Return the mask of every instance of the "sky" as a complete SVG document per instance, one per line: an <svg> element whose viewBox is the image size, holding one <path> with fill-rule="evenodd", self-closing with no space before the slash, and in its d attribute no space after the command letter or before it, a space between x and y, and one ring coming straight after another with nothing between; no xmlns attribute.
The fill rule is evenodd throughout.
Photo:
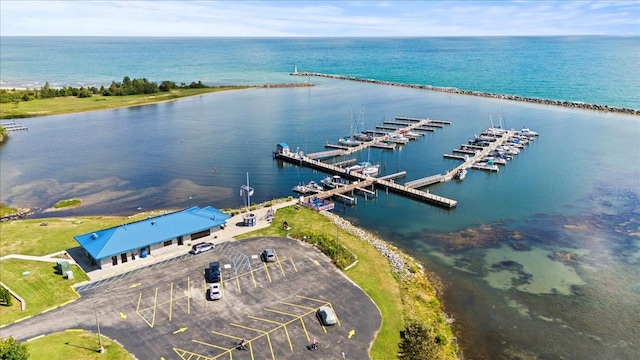
<svg viewBox="0 0 640 360"><path fill-rule="evenodd" d="M186 36L209 37L405 37L438 36L520 36L543 35L640 35L640 1L553 1L549 0L487 1L373 1L191 1L66 1L0 0L0 36Z"/></svg>

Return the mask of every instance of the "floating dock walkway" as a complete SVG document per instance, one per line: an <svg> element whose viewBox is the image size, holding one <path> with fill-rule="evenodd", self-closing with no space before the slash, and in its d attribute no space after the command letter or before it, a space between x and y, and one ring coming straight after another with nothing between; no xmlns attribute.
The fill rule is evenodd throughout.
<svg viewBox="0 0 640 360"><path fill-rule="evenodd" d="M463 169L465 170L470 168L479 170L492 171L498 171L497 166L485 166L476 164L479 160L493 152L499 147L504 145L512 137L518 133L513 130L505 131L501 136L495 137L496 141L489 142L487 146L479 146L468 144L462 144L461 147L474 150L459 150L454 152L463 152L467 155L461 156L463 155L442 154L446 158L458 159L463 160L462 164L450 171L444 175L444 181L448 181L453 179L455 174Z"/></svg>
<svg viewBox="0 0 640 360"><path fill-rule="evenodd" d="M14 121L2 121L4 122L0 122L0 126L4 128L8 131L28 131L28 127Z"/></svg>
<svg viewBox="0 0 640 360"><path fill-rule="evenodd" d="M403 117L396 117L396 120L405 120L409 122L402 123L403 127L399 128L381 125L376 126L377 130L370 130L364 132L382 135L378 138L371 141L362 141L359 145L350 147L335 144L325 143L326 148L338 149L339 150L326 151L307 154L306 157L314 159L324 158L328 157L349 155L355 152L364 150L369 147L373 147L385 149L395 149L396 144L405 144L409 142L409 139L416 139L417 136L411 135L400 138L394 137L394 134L400 132L408 133L414 130L423 131L433 131L433 128L438 128L451 123L450 121L423 119ZM384 129L388 131L380 131Z"/></svg>
<svg viewBox="0 0 640 360"><path fill-rule="evenodd" d="M332 196L339 193L343 194L351 191L364 189L368 186L380 188L428 203L447 208L453 208L457 206L457 201L422 191L403 185L395 183L391 178L376 178L367 176L357 173L349 173L344 169L338 166L321 162L310 157L289 152L288 149L283 149L274 153L275 157L284 161L301 166L305 166L331 174L340 176L355 183L303 198L305 203L312 203L314 198L321 199ZM399 172L393 176L401 176Z"/></svg>

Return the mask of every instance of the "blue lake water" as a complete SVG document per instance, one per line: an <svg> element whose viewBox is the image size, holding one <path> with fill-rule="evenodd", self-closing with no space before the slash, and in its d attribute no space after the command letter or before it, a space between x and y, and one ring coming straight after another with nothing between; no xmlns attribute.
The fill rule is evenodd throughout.
<svg viewBox="0 0 640 360"><path fill-rule="evenodd" d="M640 281L640 249L638 217L640 206L640 118L634 116L579 110L314 77L314 87L230 91L140 107L20 120L30 131L11 134L10 140L0 148L0 198L11 205L47 208L62 198L81 197L85 203L77 209L36 215L132 214L138 209L175 208L208 204L220 208L243 206L238 190L249 172L255 203L292 195L292 186L311 180L319 181L325 174L279 162L270 156L277 143L286 142L291 148L311 152L323 150L325 141L334 142L351 131L351 109L357 114L363 106L365 127L370 128L398 115L448 120L453 123L393 151L374 150L354 156L380 164L384 174L407 170L406 181L444 172L460 163L442 157L490 125L489 112L495 121L501 112L507 128L528 127L542 134L496 174L471 170L464 181L447 183L428 188L431 192L458 200L458 207L450 211L381 192L376 199L359 198L357 207L337 206L335 212L390 241L423 262L446 286L442 295L447 311L457 319L454 325L466 358L520 358L632 359L640 357ZM276 52L268 42L256 40L242 44L220 40L219 66L207 77L204 64L212 65L209 56L179 58L183 52L209 54L213 45L186 45L177 40L161 39L146 47L174 40L165 59L181 58L182 70L158 65L149 75L122 70L136 69L137 61L119 59L115 68L90 69L75 78L59 64L22 71L14 63L5 71L6 54L2 51L2 80L28 78L64 83L90 82L92 70L100 81L127 75L189 82L226 73L225 83L249 81L256 70L258 83L305 81L286 74L308 54L315 67L302 70L338 73L346 68L370 70L380 60L354 57L372 47L372 53L385 49L389 71L378 70L377 76L355 71L344 74L414 83L421 66L418 60L394 59L393 55L420 45L412 40L323 40L319 42L292 40ZM519 56L538 52L540 42L558 48L565 41L568 53L578 52L571 44L575 39L506 39L435 39L427 43L442 53L477 49L506 47L502 55ZM468 69L477 68L496 91L529 96L535 87L510 88L519 83L510 72L508 81L488 81L502 76L500 65L488 66L488 57L472 63L459 59ZM598 94L583 87L576 100L638 108L634 83L620 95L603 84L612 100L586 98L581 93ZM128 39L123 42L86 42L88 47L103 46L104 57L145 41ZM473 76L460 74L462 80L442 69L443 85L470 88ZM618 57L624 58L626 38L608 45L598 39L590 47L619 46ZM632 66L627 78L638 78L637 68L625 61L613 67ZM270 70L293 55L297 59L278 71ZM541 61L540 68L549 68L556 60ZM392 77L394 71L407 74L401 79ZM570 91L560 82L557 92ZM530 71L529 77L542 77L537 71ZM50 45L56 57L60 46ZM45 46L34 39L33 47Z"/></svg>

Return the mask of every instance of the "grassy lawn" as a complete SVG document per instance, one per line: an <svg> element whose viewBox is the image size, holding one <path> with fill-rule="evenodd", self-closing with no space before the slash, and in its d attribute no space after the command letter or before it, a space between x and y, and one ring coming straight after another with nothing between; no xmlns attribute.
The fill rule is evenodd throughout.
<svg viewBox="0 0 640 360"><path fill-rule="evenodd" d="M405 329L405 320L418 320L426 323L431 331L430 335L439 340L434 353L437 359L457 359L457 344L452 330L443 312L442 306L436 296L436 289L430 282L418 263L404 254L411 276L402 277L393 273L389 260L370 244L334 224L329 218L307 209L296 209L292 206L278 210L270 227L236 237L240 239L261 236L284 236L298 232L313 230L337 237L337 241L351 250L359 259L356 265L345 271L346 275L365 291L372 299L381 311L383 320L381 328L371 348L370 355L372 359L388 359L397 358L400 340L400 331ZM285 231L281 227L285 220L292 229Z"/></svg>
<svg viewBox="0 0 640 360"><path fill-rule="evenodd" d="M81 201L80 199L66 199L68 200L64 200L58 201L55 205L54 203L54 208L57 209L71 206L78 205L82 202Z"/></svg>
<svg viewBox="0 0 640 360"><path fill-rule="evenodd" d="M244 89L250 86L233 86L235 87L201 88L175 89L169 92L162 93L122 96L112 96L94 95L89 98L79 98L71 96L46 99L37 99L30 101L21 101L17 105L12 103L3 104L0 108L0 119L15 118L20 118L70 113L109 109L130 106L134 106L147 104L176 99L178 98L214 92L237 89Z"/></svg>
<svg viewBox="0 0 640 360"><path fill-rule="evenodd" d="M80 246L73 237L73 236L119 225L123 222L130 222L143 219L149 216L157 216L157 213L145 212L128 218L120 217L97 217L63 218L30 219L10 221L0 223L0 256L11 254L19 254L40 256Z"/></svg>
<svg viewBox="0 0 640 360"><path fill-rule="evenodd" d="M0 203L0 216L12 215L18 212L18 209L16 208L6 206L4 203Z"/></svg>
<svg viewBox="0 0 640 360"><path fill-rule="evenodd" d="M73 284L88 280L88 276L77 266L71 265L74 276L72 280L63 278L61 274L56 274L54 270L55 263L17 259L5 259L0 262L0 279L15 292L27 302L26 310L21 312L19 302L14 299L12 307L0 306L0 325L7 324L24 317L38 314L55 306L77 299L78 295L71 287ZM22 275L26 271L30 271L29 275Z"/></svg>
<svg viewBox="0 0 640 360"><path fill-rule="evenodd" d="M82 360L124 360L135 359L125 349L118 344L107 338L102 335L102 343L105 351L101 354L96 351L99 346L98 338L98 334L82 331L68 331L64 332L52 334L27 342L30 359L67 360L67 359Z"/></svg>
<svg viewBox="0 0 640 360"><path fill-rule="evenodd" d="M370 351L371 359L384 359L397 358L401 332L407 319L417 319L427 323L433 335L438 338L438 359L456 359L457 346L451 329L443 313L442 307L436 296L436 290L417 264L407 257L408 267L414 275L403 278L393 272L387 258L371 245L334 224L330 219L310 210L291 206L277 211L270 227L239 236L239 239L260 236L284 236L305 231L316 231L337 239L340 244L350 249L358 257L358 263L344 273L362 288L374 301L382 313L383 323ZM0 256L15 253L35 255L43 255L79 246L72 236L118 225L125 221L130 222L158 215L154 212L145 212L129 218L115 217L89 217L19 220L0 223ZM0 324L6 324L26 316L35 314L78 297L69 285L88 279L78 267L73 266L75 280L68 280L54 273L54 263L8 259L0 262L0 277L2 281L27 300L27 311L21 312L16 300L11 308L0 306ZM285 220L291 228L287 231L280 228ZM32 271L29 275L21 275L25 270Z"/></svg>

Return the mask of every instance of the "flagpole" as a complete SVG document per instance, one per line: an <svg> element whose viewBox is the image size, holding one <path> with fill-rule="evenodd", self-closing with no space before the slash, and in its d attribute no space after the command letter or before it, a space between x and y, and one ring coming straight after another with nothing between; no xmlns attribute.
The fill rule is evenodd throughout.
<svg viewBox="0 0 640 360"><path fill-rule="evenodd" d="M248 172L246 173L247 183L247 212L251 211L250 210L250 194L249 177Z"/></svg>

